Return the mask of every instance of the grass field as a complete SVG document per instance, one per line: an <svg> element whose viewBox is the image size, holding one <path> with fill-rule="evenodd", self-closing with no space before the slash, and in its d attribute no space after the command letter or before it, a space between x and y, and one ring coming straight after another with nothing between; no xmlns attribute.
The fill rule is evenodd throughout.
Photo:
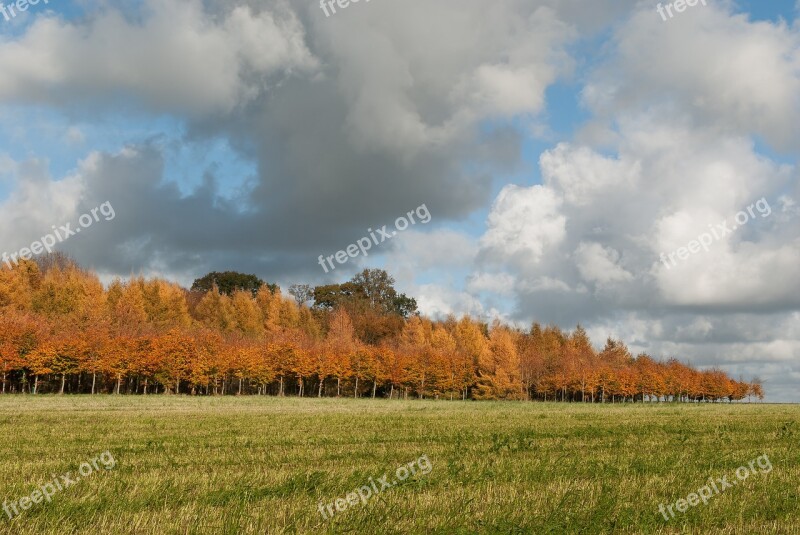
<svg viewBox="0 0 800 535"><path fill-rule="evenodd" d="M296 533L800 533L800 405L589 405L571 404L253 398L131 397L0 397L0 404L0 500L18 501L57 475L78 471L79 465L109 450L116 464L112 470L100 469L13 519L2 513L0 533L38 534L91 533L191 534ZM766 453L773 468L769 473L757 473L667 521L657 509L695 492L709 477L735 479L735 469ZM317 508L320 502L330 503L386 474L395 479L395 469L425 455L430 461L430 472L417 473L325 521Z"/></svg>

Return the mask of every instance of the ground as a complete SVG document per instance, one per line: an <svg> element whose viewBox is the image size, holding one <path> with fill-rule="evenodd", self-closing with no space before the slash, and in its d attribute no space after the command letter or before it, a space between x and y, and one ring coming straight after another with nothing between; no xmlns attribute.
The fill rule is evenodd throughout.
<svg viewBox="0 0 800 535"><path fill-rule="evenodd" d="M408 401L252 397L228 398L157 396L133 397L105 396L0 396L0 499L16 503L20 514L12 520L0 511L0 533L31 534L97 533L114 534L415 533L468 534L475 533L800 533L800 423L800 406L757 404L627 404L605 405L510 402ZM704 486L710 477L737 482L681 514L673 504ZM74 479L81 469L88 474L44 500L33 491L71 472ZM735 470L761 457L744 480L738 481ZM347 504L348 494L361 487L366 500ZM26 495L42 502L22 511L18 501ZM676 517L665 520L658 505L672 505ZM322 518L327 504L332 504L333 519ZM336 512L336 499L348 509Z"/></svg>

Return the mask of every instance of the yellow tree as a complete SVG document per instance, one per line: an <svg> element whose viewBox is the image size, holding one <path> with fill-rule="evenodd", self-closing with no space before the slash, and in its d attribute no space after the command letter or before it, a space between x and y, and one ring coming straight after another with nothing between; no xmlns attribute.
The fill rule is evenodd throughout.
<svg viewBox="0 0 800 535"><path fill-rule="evenodd" d="M226 333L231 332L238 327L234 308L229 297L219 292L218 288L215 285L211 290L207 291L203 296L194 311L196 318L204 325L209 328L218 330L219 332Z"/></svg>
<svg viewBox="0 0 800 535"><path fill-rule="evenodd" d="M8 268L5 264L0 264L0 309L11 309L19 311L31 311L33 307L34 288L39 286L41 275L36 263L29 260L22 260L12 268Z"/></svg>
<svg viewBox="0 0 800 535"><path fill-rule="evenodd" d="M408 381L411 365L409 356L399 348L391 345L388 342L381 345L378 355L378 365L390 387L389 398L393 400L394 391L396 387L404 386Z"/></svg>
<svg viewBox="0 0 800 535"><path fill-rule="evenodd" d="M399 340L399 349L409 357L410 363L410 381L416 386L419 399L425 398L426 382L430 375L433 362L433 349L431 343L431 324L429 320L424 320L417 316L413 316L406 323Z"/></svg>
<svg viewBox="0 0 800 535"><path fill-rule="evenodd" d="M26 367L30 369L34 376L34 383L33 394L37 394L38 390L40 376L53 373L51 366L56 357L56 349L52 343L48 340L38 345L26 355Z"/></svg>
<svg viewBox="0 0 800 535"><path fill-rule="evenodd" d="M341 395L341 381L351 375L351 359L357 348L353 325L347 312L342 308L338 308L331 314L329 330L327 336L327 342L332 360L331 375L337 379L337 397Z"/></svg>
<svg viewBox="0 0 800 535"><path fill-rule="evenodd" d="M478 361L478 380L472 395L477 399L521 399L523 395L521 382L519 373L520 363L514 334L506 327L495 322L490 333L489 351L482 353Z"/></svg>
<svg viewBox="0 0 800 535"><path fill-rule="evenodd" d="M456 341L447 329L442 325L436 325L433 330L431 337L431 344L434 356L433 361L436 372L436 381L438 386L444 391L450 393L450 399L452 400L454 392L458 392L460 388L458 377L459 371L457 359L457 352Z"/></svg>
<svg viewBox="0 0 800 535"><path fill-rule="evenodd" d="M200 329L191 334L194 341L194 350L189 352L189 357L187 363L187 379L191 386L191 394L195 396L198 388L204 388L208 394L209 385L216 374L217 355L220 351L222 346L222 338L218 332L206 329Z"/></svg>
<svg viewBox="0 0 800 535"><path fill-rule="evenodd" d="M107 293L107 303L109 312L113 325L117 327L124 327L129 328L133 326L139 328L145 325L148 321L148 317L145 305L145 301L141 285L134 283L123 283L116 279L111 285Z"/></svg>
<svg viewBox="0 0 800 535"><path fill-rule="evenodd" d="M231 301L231 309L236 328L240 332L247 336L253 337L263 335L264 333L264 319L258 306L251 293L252 292L239 290L234 292Z"/></svg>
<svg viewBox="0 0 800 535"><path fill-rule="evenodd" d="M489 351L488 341L480 324L465 315L457 324L455 328L455 336L459 358L458 368L459 372L459 385L463 390L463 400L469 395L469 389L476 381L476 371L480 362L485 362L488 357Z"/></svg>
<svg viewBox="0 0 800 535"><path fill-rule="evenodd" d="M149 322L154 326L161 329L169 329L181 327L187 327L191 324L191 320L186 299L186 291L178 285L159 279L147 281L141 279L136 279L131 283L140 285Z"/></svg>
<svg viewBox="0 0 800 535"><path fill-rule="evenodd" d="M44 334L43 324L34 317L20 311L14 307L10 307L0 312L0 365L2 369L2 393L6 393L7 373L19 370L24 370L26 362L26 356L35 349L42 339Z"/></svg>
<svg viewBox="0 0 800 535"><path fill-rule="evenodd" d="M153 344L153 350L158 356L161 366L159 377L160 382L166 386L165 393L169 393L174 385L174 393L179 395L181 380L188 375L189 365L196 351L194 339L179 329L171 329L170 331L156 338Z"/></svg>

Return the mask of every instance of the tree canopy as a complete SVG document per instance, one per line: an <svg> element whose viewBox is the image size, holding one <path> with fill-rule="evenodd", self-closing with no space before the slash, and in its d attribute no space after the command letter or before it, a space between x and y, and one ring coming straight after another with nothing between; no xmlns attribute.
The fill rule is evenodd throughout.
<svg viewBox="0 0 800 535"><path fill-rule="evenodd" d="M296 288L291 299L273 285L242 283L239 277L203 277L212 284L205 292L191 292L170 281L137 277L103 286L97 276L60 257L38 263L24 260L12 268L0 268L0 369L3 392L236 394L325 395L557 401L573 402L714 401L764 397L760 381L735 381L718 368L700 371L674 358L665 362L643 353L634 357L622 340L609 339L602 350L595 350L581 325L570 332L555 326L532 325L527 332L495 321L491 326L468 316L435 321L416 314L416 301L396 292L393 279L383 270L365 270L346 283L313 289L314 307L305 306L312 295L310 287ZM409 300L405 309L398 308L398 299Z"/></svg>
<svg viewBox="0 0 800 535"><path fill-rule="evenodd" d="M279 288L274 284L268 284L255 275L251 274L245 274L233 271L228 271L224 272L212 272L194 281L191 290L205 292L210 291L215 286L218 288L220 293L230 296L236 291L248 291L255 295L265 284L273 293Z"/></svg>

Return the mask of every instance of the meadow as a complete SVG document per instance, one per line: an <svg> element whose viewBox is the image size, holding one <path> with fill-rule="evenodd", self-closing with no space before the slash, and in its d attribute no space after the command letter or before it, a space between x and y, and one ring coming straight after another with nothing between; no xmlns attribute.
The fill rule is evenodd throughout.
<svg viewBox="0 0 800 535"><path fill-rule="evenodd" d="M406 533L470 534L475 533L732 533L800 534L800 406L759 404L590 404L572 403L408 401L258 397L125 396L0 396L0 500L17 501L60 474L77 473L80 464L108 450L116 461L112 469L100 469L12 519L2 512L0 533L26 534L87 533L122 534ZM773 470L753 475L667 521L659 511L659 504L671 504L704 486L709 477L735 479L735 469L766 453ZM423 457L431 461L428 473L417 472L326 520L319 510L387 474L394 481L397 468Z"/></svg>

